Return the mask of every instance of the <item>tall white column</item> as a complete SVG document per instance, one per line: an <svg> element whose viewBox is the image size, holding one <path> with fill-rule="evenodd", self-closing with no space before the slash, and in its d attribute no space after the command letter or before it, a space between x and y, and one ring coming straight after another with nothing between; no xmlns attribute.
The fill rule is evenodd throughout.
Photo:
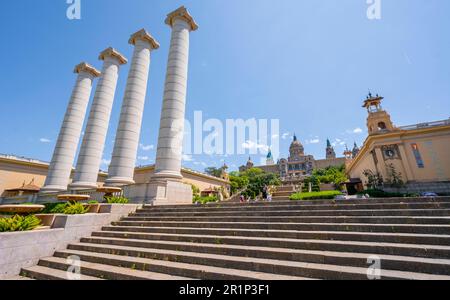
<svg viewBox="0 0 450 300"><path fill-rule="evenodd" d="M97 187L97 181L110 119L119 72L120 65L127 63L127 59L113 48L108 48L100 54L99 59L104 61L101 77L98 84L92 105L77 163L74 180L70 187L71 190L93 189Z"/></svg>
<svg viewBox="0 0 450 300"><path fill-rule="evenodd" d="M187 84L189 48L189 38L190 32L198 29L197 25L185 7L182 7L169 14L165 22L172 27L172 32L164 94L159 133L158 145L154 178L156 179L175 180L181 180L182 147L183 141Z"/></svg>
<svg viewBox="0 0 450 300"><path fill-rule="evenodd" d="M134 172L141 129L144 106L147 89L148 80L150 65L150 54L153 49L158 49L159 45L153 37L143 29L131 36L129 43L135 46L133 57L128 77L127 84L123 101L118 129L116 135L116 139L111 162L106 183L107 186L121 186L134 184Z"/></svg>
<svg viewBox="0 0 450 300"><path fill-rule="evenodd" d="M74 72L78 74L77 80L71 96L53 155L49 168L44 187L41 189L41 193L48 193L66 191L69 183L76 152L79 142L87 108L92 90L93 80L101 74L98 70L86 63L81 63L75 67Z"/></svg>

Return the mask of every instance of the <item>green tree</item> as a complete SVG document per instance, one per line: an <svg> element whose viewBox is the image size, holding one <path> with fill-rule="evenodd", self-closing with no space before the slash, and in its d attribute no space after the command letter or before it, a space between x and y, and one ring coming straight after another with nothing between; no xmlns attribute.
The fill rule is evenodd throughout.
<svg viewBox="0 0 450 300"><path fill-rule="evenodd" d="M223 172L223 167L221 168L211 167L209 167L205 169L205 173L207 173L207 174L215 177L220 178Z"/></svg>
<svg viewBox="0 0 450 300"><path fill-rule="evenodd" d="M317 179L320 183L335 184L337 189L338 188L344 183L348 180L347 176L345 172L345 165L344 165L336 167L332 166L331 166L324 169L318 169L313 171L313 176L318 178Z"/></svg>

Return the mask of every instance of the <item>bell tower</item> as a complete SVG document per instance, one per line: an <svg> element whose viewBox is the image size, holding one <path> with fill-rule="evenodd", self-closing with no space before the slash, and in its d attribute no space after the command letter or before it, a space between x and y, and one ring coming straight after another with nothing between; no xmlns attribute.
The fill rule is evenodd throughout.
<svg viewBox="0 0 450 300"><path fill-rule="evenodd" d="M378 95L374 96L369 92L369 94L364 102L363 107L367 109L368 113L367 124L369 135L373 135L376 134L389 132L395 130L396 128L392 123L390 115L382 108L381 103L384 98Z"/></svg>

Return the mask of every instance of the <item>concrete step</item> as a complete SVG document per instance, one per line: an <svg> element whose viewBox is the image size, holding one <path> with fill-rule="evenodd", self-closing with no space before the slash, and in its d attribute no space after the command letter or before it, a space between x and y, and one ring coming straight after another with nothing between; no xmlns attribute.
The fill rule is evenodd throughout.
<svg viewBox="0 0 450 300"><path fill-rule="evenodd" d="M328 240L354 241L373 242L399 243L414 244L441 245L450 246L450 235L418 234L394 233L387 233L379 232L375 233L367 232L309 231L281 230L232 229L222 228L187 228L165 227L154 227L106 226L101 231L93 233L93 236L105 237L132 238L147 234L162 235L160 234L183 235L200 235L229 236L278 238L297 239Z"/></svg>
<svg viewBox="0 0 450 300"><path fill-rule="evenodd" d="M112 280L188 280L192 278L178 276L174 276L166 274L137 269L137 267L133 265L126 267L112 265L100 264L93 262L81 261L80 266L80 270L81 274L98 278ZM39 266L45 266L43 267L59 270L64 272L71 266L66 262L68 256L64 256L55 254L55 257L46 258L39 261Z"/></svg>
<svg viewBox="0 0 450 300"><path fill-rule="evenodd" d="M343 252L366 253L431 258L450 259L450 246L430 245L408 244L382 243L343 241L334 241L312 240L290 239L260 238L237 237L193 236L189 236L189 241L168 241L160 239L150 240L155 236L149 236L146 240L123 238L96 237L82 238L81 242L88 243L145 248L152 248L196 252L224 251L226 245L234 246L273 247L291 249L315 250ZM218 245L222 247L210 247Z"/></svg>
<svg viewBox="0 0 450 300"><path fill-rule="evenodd" d="M320 205L333 204L334 202L342 204L374 204L417 203L433 203L437 202L442 203L450 203L450 197L436 197L434 198L380 198L362 199L334 200L321 200L299 201L281 201L276 203L270 202L252 202L251 206L262 206L266 207L275 205L280 206L285 205L289 206L296 205ZM173 210L196 209L200 207L198 205L179 205L157 206L146 205L143 209L164 210ZM200 206L201 207L210 208L221 208L238 207L242 205L241 203L229 202L222 202L218 203L212 203Z"/></svg>
<svg viewBox="0 0 450 300"><path fill-rule="evenodd" d="M273 192L273 197L286 196L288 197L295 193L294 191L278 191L274 193Z"/></svg>
<svg viewBox="0 0 450 300"><path fill-rule="evenodd" d="M226 216L450 216L450 209L400 209L386 210L382 209L378 210L347 210L343 209L329 210L271 210L269 209L265 211L253 211L249 210L205 212L206 211L188 212L169 212L165 213L161 212L140 212L129 215L131 217L184 217L207 216L211 217Z"/></svg>
<svg viewBox="0 0 450 300"><path fill-rule="evenodd" d="M203 253L161 249L147 248L140 248L110 245L102 245L85 243L69 244L69 250L84 251L154 259L187 263L207 265L218 267L229 267L238 269L255 270L290 275L295 274L289 269L284 269L276 270L281 260L283 266L289 265L288 261L308 263L350 266L362 268L368 268L368 258L373 255L368 254L322 251L295 250L291 249L255 247L244 246L226 247L226 250L234 250L234 252L228 251L220 251ZM382 262L383 270L398 270L410 272L417 272L429 274L444 275L450 275L450 260L443 260L385 255L377 255ZM224 246L218 245L212 246L221 249ZM313 275L303 274L303 276L315 276Z"/></svg>
<svg viewBox="0 0 450 300"><path fill-rule="evenodd" d="M288 196L276 196L272 198L272 201L289 201L290 199L290 197Z"/></svg>
<svg viewBox="0 0 450 300"><path fill-rule="evenodd" d="M138 226L142 224L145 226L147 222L166 222L170 221L183 222L215 222L219 223L226 222L237 222L241 223L250 222L265 222L269 223L273 222L278 223L282 222L289 223L318 223L316 222L329 223L345 224L354 223L383 224L441 224L443 225L450 224L450 217L446 216L440 217L414 217L392 216L361 216L357 217L347 216L317 216L309 217L305 216L301 217L283 216L268 216L264 217L252 216L242 216L204 217L164 217L126 217L122 219L124 222L131 221L139 222Z"/></svg>
<svg viewBox="0 0 450 300"><path fill-rule="evenodd" d="M138 210L137 213L160 212L176 212L211 212L240 211L244 210L255 211L265 211L269 208L273 210L314 210L340 210L344 209L353 210L373 210L382 209L386 210L401 209L450 209L450 202L424 202L386 203L366 203L348 204L339 202L333 203L329 202L326 204L308 204L298 203L291 201L289 206L288 204L278 205L280 203L285 203L276 201L269 204L251 203L240 203L235 206L201 206L193 207L189 206L176 208L172 208L156 207L152 208L146 207Z"/></svg>
<svg viewBox="0 0 450 300"><path fill-rule="evenodd" d="M82 262L89 262L103 265L114 266L120 266L124 268L129 268L134 267L136 270L149 271L205 280L213 279L218 280L301 280L306 278L298 276L290 276L253 271L240 270L227 267L225 268L203 265L166 261L141 257L135 257L101 253L73 250L65 250L55 252L55 257L65 258L72 255L75 255L81 258Z"/></svg>
<svg viewBox="0 0 450 300"><path fill-rule="evenodd" d="M221 228L275 230L288 230L311 231L336 231L359 232L377 232L400 233L440 234L450 235L450 225L427 225L405 224L375 224L359 223L343 224L321 223L272 223L256 222L252 223L246 222L245 223L231 222L212 223L208 222L145 222L123 221L113 222L112 225L117 226L148 227L182 227L205 228Z"/></svg>
<svg viewBox="0 0 450 300"><path fill-rule="evenodd" d="M56 269L50 268L43 266L38 265L30 267L26 268L23 268L21 272L21 276L33 279L42 280L69 280L67 269L63 270ZM79 280L102 280L100 278L89 276L82 274Z"/></svg>
<svg viewBox="0 0 450 300"><path fill-rule="evenodd" d="M281 186L277 188L277 192L280 191L295 191L295 188L292 186Z"/></svg>

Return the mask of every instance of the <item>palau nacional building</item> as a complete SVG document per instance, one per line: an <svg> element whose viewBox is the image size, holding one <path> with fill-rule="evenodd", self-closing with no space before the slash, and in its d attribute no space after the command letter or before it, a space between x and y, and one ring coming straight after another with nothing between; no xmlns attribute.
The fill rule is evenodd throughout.
<svg viewBox="0 0 450 300"><path fill-rule="evenodd" d="M367 126L369 134L361 149L355 143L352 150L348 149L343 153L344 157L337 157L329 139L325 151L325 159L315 159L313 155L306 155L304 147L295 135L289 149L290 156L286 159L282 158L275 163L270 150L267 158L266 165L256 166L250 157L246 164L240 167L240 172L253 168L259 168L267 172L278 174L284 183L300 184L306 176L310 176L315 169L322 169L332 166L340 166L345 165L347 174L350 179L346 187L353 192L362 191L367 184L367 179L364 173L368 170L375 174L379 174L385 180L390 178L393 168L405 184L401 188L383 187L387 190L401 190L411 192L432 192L450 195L450 119L398 127L394 125L388 112L383 109L381 105L384 98L378 95L374 96L370 93L364 102L363 106L368 111Z"/></svg>

